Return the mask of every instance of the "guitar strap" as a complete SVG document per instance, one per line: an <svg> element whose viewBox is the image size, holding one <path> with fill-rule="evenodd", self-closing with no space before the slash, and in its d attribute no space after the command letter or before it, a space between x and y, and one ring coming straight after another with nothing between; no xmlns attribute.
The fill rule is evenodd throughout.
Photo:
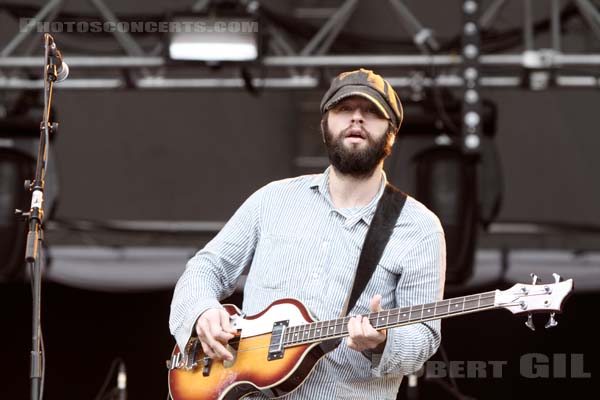
<svg viewBox="0 0 600 400"><path fill-rule="evenodd" d="M344 317L348 311L352 309L368 283L376 267L391 236L393 229L405 203L407 195L387 182L384 191L379 201L373 218L365 238L354 278L352 290L347 298L340 317Z"/></svg>

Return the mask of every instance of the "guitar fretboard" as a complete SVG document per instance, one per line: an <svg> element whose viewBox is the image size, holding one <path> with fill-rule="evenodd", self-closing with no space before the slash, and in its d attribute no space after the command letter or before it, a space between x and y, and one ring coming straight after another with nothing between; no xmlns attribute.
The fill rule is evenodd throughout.
<svg viewBox="0 0 600 400"><path fill-rule="evenodd" d="M495 308L495 291L444 300L438 302L380 311L363 315L369 318L371 325L377 329L383 329L390 328L470 313ZM323 341L329 339L341 338L348 335L347 326L351 316L332 320L321 321L289 327L284 334L284 346L287 347Z"/></svg>

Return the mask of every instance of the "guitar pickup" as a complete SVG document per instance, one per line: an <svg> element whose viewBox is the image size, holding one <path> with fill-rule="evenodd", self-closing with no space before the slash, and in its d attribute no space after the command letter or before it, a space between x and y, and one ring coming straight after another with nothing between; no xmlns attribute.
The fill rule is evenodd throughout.
<svg viewBox="0 0 600 400"><path fill-rule="evenodd" d="M284 334L289 324L289 320L281 321L275 322L273 326L267 359L270 361L283 358L284 352L284 339Z"/></svg>

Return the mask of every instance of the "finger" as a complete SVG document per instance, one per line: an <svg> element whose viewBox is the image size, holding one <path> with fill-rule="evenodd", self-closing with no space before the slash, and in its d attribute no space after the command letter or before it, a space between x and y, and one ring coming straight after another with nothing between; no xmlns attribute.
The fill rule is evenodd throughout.
<svg viewBox="0 0 600 400"><path fill-rule="evenodd" d="M363 333L361 323L361 316L357 316L350 319L348 325L349 338L351 346L349 346L355 350L362 351L364 348L363 337Z"/></svg>
<svg viewBox="0 0 600 400"><path fill-rule="evenodd" d="M200 341L202 348L204 353L211 358L216 358L216 355L210 346L204 342L202 341Z"/></svg>
<svg viewBox="0 0 600 400"><path fill-rule="evenodd" d="M196 323L196 332L199 337L205 337L210 331L209 326L213 324L214 314L219 312L215 309L209 309L201 314Z"/></svg>
<svg viewBox="0 0 600 400"><path fill-rule="evenodd" d="M373 312L377 312L382 311L381 303L382 297L380 294L375 294L377 295L374 295L370 302L370 311Z"/></svg>
<svg viewBox="0 0 600 400"><path fill-rule="evenodd" d="M201 322L201 318L199 318L196 322L195 329L197 335L200 339L202 333Z"/></svg>
<svg viewBox="0 0 600 400"><path fill-rule="evenodd" d="M232 354L226 349L224 345L228 339L231 339L232 335L223 331L220 325L220 320L217 325L213 322L209 327L210 334L206 335L205 339L207 343L213 350L220 359L226 359L228 360L233 359Z"/></svg>
<svg viewBox="0 0 600 400"><path fill-rule="evenodd" d="M363 321L363 332L365 332L364 343L365 349L369 349L382 353L384 349L387 336L387 331L383 330L378 331L371 325L369 320L366 317Z"/></svg>
<svg viewBox="0 0 600 400"><path fill-rule="evenodd" d="M222 330L213 337L221 343L225 344L234 337L234 335L224 331Z"/></svg>
<svg viewBox="0 0 600 400"><path fill-rule="evenodd" d="M381 304L382 296L379 294L375 294L377 295L374 295L370 302L370 308L371 312L379 312L383 310L381 306ZM382 329L377 332L380 332L384 334L386 334L386 329Z"/></svg>
<svg viewBox="0 0 600 400"><path fill-rule="evenodd" d="M348 328L349 336L352 338L358 337L362 335L361 318L360 316L355 316L350 319L348 323Z"/></svg>
<svg viewBox="0 0 600 400"><path fill-rule="evenodd" d="M223 325L225 318L229 325L228 316L224 318L223 314L219 313L219 314L215 316L210 325L211 331L212 336L220 342L224 344L228 342L234 336L231 332L231 328L225 328Z"/></svg>
<svg viewBox="0 0 600 400"><path fill-rule="evenodd" d="M362 334L360 324L360 316L354 317L349 320L348 331L349 331L349 335L346 341L349 348L357 351L361 351L365 349L364 345L361 343L360 339Z"/></svg>
<svg viewBox="0 0 600 400"><path fill-rule="evenodd" d="M220 320L217 315L216 323L213 317L214 313L210 313L201 317L198 322L198 337L203 345L203 350L205 350L206 354L213 358L230 360L234 358L231 354L216 337L215 330L217 333L222 332L220 324Z"/></svg>
<svg viewBox="0 0 600 400"><path fill-rule="evenodd" d="M205 340L207 345L211 348L214 354L214 358L221 359L232 360L233 358L232 354L224 347L224 345L213 337L207 337Z"/></svg>
<svg viewBox="0 0 600 400"><path fill-rule="evenodd" d="M363 333L363 335L367 338L373 337L377 332L372 326L368 317L364 317L361 321L361 329Z"/></svg>
<svg viewBox="0 0 600 400"><path fill-rule="evenodd" d="M358 351L362 351L352 339L353 338L349 337L346 339L347 345L348 347L354 350Z"/></svg>
<svg viewBox="0 0 600 400"><path fill-rule="evenodd" d="M361 327L364 335L367 341L372 342L377 342L376 345L380 342L386 337L385 330L377 330L373 327L368 318L365 317L362 321Z"/></svg>
<svg viewBox="0 0 600 400"><path fill-rule="evenodd" d="M387 338L387 330L385 329L377 329L371 324L369 319L365 318L363 322L363 332L364 332L366 336L371 337L378 338Z"/></svg>
<svg viewBox="0 0 600 400"><path fill-rule="evenodd" d="M236 330L231 327L230 321L230 317L229 313L225 310L220 310L220 314L219 312L221 326L223 330L224 331L232 334L236 333Z"/></svg>
<svg viewBox="0 0 600 400"><path fill-rule="evenodd" d="M221 325L224 315L222 314L228 315L226 311L221 309L209 309L202 314L198 320L197 328L198 338L205 339L210 336L215 338L224 344L233 337L233 335L224 331Z"/></svg>
<svg viewBox="0 0 600 400"><path fill-rule="evenodd" d="M198 337L202 340L206 339L207 335L209 331L208 326L208 320L205 318L202 318L202 317L198 319L196 326L196 330Z"/></svg>
<svg viewBox="0 0 600 400"><path fill-rule="evenodd" d="M233 337L234 335L225 331L222 326L222 316L219 314L214 315L210 321L209 327L210 331L210 336L211 336L222 343L225 343Z"/></svg>

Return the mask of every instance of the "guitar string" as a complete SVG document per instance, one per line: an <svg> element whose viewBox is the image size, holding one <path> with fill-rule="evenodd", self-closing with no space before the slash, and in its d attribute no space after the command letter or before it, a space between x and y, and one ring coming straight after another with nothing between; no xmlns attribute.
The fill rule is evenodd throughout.
<svg viewBox="0 0 600 400"><path fill-rule="evenodd" d="M236 354L252 351L264 349L266 349L270 347L269 345L265 345L263 346L259 346L236 351ZM298 346L307 344L306 345L310 344L313 341L311 340L308 342L304 343L300 342L296 343L286 343L289 344L293 344ZM510 305L519 305L519 303L507 303Z"/></svg>
<svg viewBox="0 0 600 400"><path fill-rule="evenodd" d="M494 306L494 304L489 304L491 305L477 307L469 309L455 310L449 311L443 314L436 314L434 311L434 316L442 318L449 316L456 313L460 313L466 311L473 311L485 309ZM299 338L295 339L292 337L284 343L287 344L298 345L311 343L317 337ZM387 319L389 325L389 319L400 314L401 313L389 313L387 317L382 317L380 316L369 318L369 320L376 329L380 326L376 325L378 318ZM334 337L340 334L346 334L348 333L343 331L341 332L335 332L323 335L319 333L321 339L326 339L332 336ZM421 313L421 317L414 318L410 317L405 321L398 320L397 322L416 322L419 320L427 320L427 318L423 318ZM315 328L301 330L295 333L291 332L287 332L288 336L297 336L298 333L306 333ZM337 329L340 325L341 324L337 324L331 327L329 326L324 327L326 330L334 327ZM419 312L423 313L424 309L420 310L413 310L408 313ZM345 326L348 323L344 322L341 326Z"/></svg>
<svg viewBox="0 0 600 400"><path fill-rule="evenodd" d="M298 332L292 332L288 330L284 335L288 337L284 340L285 344L302 344L306 339L300 338L298 343L293 343L299 339L292 338L301 332L308 333L314 329L314 333L321 331L324 328L329 329L341 327L345 327L352 317L345 317L340 319L325 321L318 321L306 324L293 326L289 328L302 327ZM389 322L389 318L405 313L423 312L425 309L424 305L420 305L423 306L420 310L412 310L412 308L419 306L406 307L410 309L400 308L389 310L384 310L380 312L367 314L370 315L379 314L369 318L370 322L376 327L377 320L381 318L381 313L387 311L388 315L385 317ZM439 301L434 307L430 307L430 309L435 309L452 305L451 301L457 301L463 298L457 298ZM481 295L481 299L486 300L496 296L493 291ZM326 340L328 336L335 336L341 334L346 334L347 332L342 331L324 335L320 337ZM317 324L332 321L336 322L333 326L317 327ZM449 315L456 312L475 310L483 307L479 307L465 310L463 306L463 310L449 311L444 315ZM246 343L265 339L257 337L255 338L249 338L243 339ZM232 340L227 343L231 345L239 344L242 339ZM238 351L240 352L263 348L268 346L255 347L255 348ZM474 301L475 299L465 300L469 297L473 297L478 295L466 296L462 301ZM307 343L308 344L318 337L309 337ZM422 315L420 318L414 318L415 321L423 319ZM448 300L448 304L438 304ZM411 322L411 316L409 318L406 322ZM368 315L362 315L364 318ZM441 317L445 316L437 314Z"/></svg>
<svg viewBox="0 0 600 400"><path fill-rule="evenodd" d="M289 328L302 327L298 332L292 332L288 329L285 333L288 337L287 343L292 345L294 334L310 332L313 329L315 333L320 331L324 328L329 329L341 327L345 327L352 317L345 317L341 319L322 321L318 321L301 325L293 326ZM400 308L389 310L384 310L366 315L362 315L363 318L369 316L370 322L375 326L378 319L381 319L381 312L388 312L387 320L391 317L397 316L403 313L409 313L422 312L426 309L424 303L419 310L412 310L415 306ZM467 300L467 297L473 297L478 295L473 295L463 298L458 298L445 300L435 303L433 307L427 307L430 309L435 309L452 305L459 304L459 300L466 301L474 301L479 299L471 299ZM480 299L487 300L495 297L495 292L488 292L481 295ZM416 322L424 317L411 318L409 315L407 322L412 321ZM335 321L334 326L323 326L325 322L330 322ZM449 311L446 314L465 311L464 305L461 310ZM232 339L228 344L237 344L241 341ZM254 340L264 340L260 338L252 339L248 338L244 340L247 342ZM346 332L334 332L335 335ZM443 302L448 301L448 304L438 304ZM479 308L479 307L466 310L467 311ZM320 323L323 324L319 327L316 325ZM308 339L317 339L315 337ZM451 301L457 301L454 303ZM378 314L376 317L374 314ZM326 334L325 339L328 334Z"/></svg>
<svg viewBox="0 0 600 400"><path fill-rule="evenodd" d="M310 333L311 329L315 333L321 334L320 330L336 330L340 327L346 327L351 317L345 317L340 319L325 321L318 321L306 324L293 326L289 328L301 327L298 332L294 332L288 329L285 334L289 338L285 341L289 344L293 344L296 339L292 336L298 336L299 333ZM419 310L413 310L416 306L400 308L371 313L367 315L362 315L362 317L368 317L373 326L378 327L377 322L382 316L381 313L388 313L382 317L387 320L388 322L390 318L403 314L419 312L423 313L426 308L424 303ZM442 307L449 307L454 304L459 304L462 298L443 300L439 302L435 303L433 307L427 307L430 309L438 309ZM489 292L481 295L481 299L486 300L495 297L495 292ZM410 316L406 322L411 321L416 322L423 318L421 313L421 317L415 317ZM325 334L325 338L333 334L334 336L343 333L348 333L343 331L339 332L333 332L330 334ZM449 310L446 314L465 311L464 305L461 310ZM332 321L336 321L334 325L326 325ZM472 296L466 296L465 301L475 301L476 299L466 300L466 297L474 297ZM317 338L315 337L309 337L309 340ZM445 300L448 304L442 304ZM436 315L443 316L441 313ZM322 326L318 326L319 322ZM450 301L457 301L453 303ZM300 338L301 341L305 340Z"/></svg>
<svg viewBox="0 0 600 400"><path fill-rule="evenodd" d="M454 313L460 313L466 311L474 311L498 307L494 304L490 304L486 306L480 306L481 300L486 300L496 296L495 291L478 295L474 295L444 300L439 302L433 303L433 307L429 307L429 310L448 306L448 311L443 315L436 315L434 310L434 316L440 316L440 319L449 316ZM289 331L284 333L283 345L295 345L293 346L307 345L314 342L317 337L309 338L306 342L304 338L299 340L292 337L300 333L310 333L310 329L315 329L314 333L320 331L324 326L317 328L319 323L336 321L334 325L324 327L331 329L345 326L351 317L345 317L340 319L325 321L318 321L302 325L292 326L291 329L298 326L303 327L293 334ZM421 312L421 318L415 318L414 323L418 320L427 320L422 316L427 304L422 304L420 310L412 310L415 306L400 308L362 315L362 317L368 317L373 326L377 328L376 323L381 316L381 312L388 312L386 317L389 325L389 317L395 316L405 313ZM548 294L546 292L538 293L526 293L518 292L514 294L517 298ZM270 344L236 351L236 353L241 353L269 348ZM479 306L465 310L464 303L474 301L473 297L477 297ZM340 334L347 335L347 331L335 332L323 335L319 333L321 339L326 339L333 336L334 337ZM462 299L463 306L462 310L450 311L450 306L459 304ZM502 307L521 305L521 302L511 302L502 304ZM257 340L265 340L262 338L246 338L245 343ZM236 340L227 344L240 344L240 339ZM411 322L410 314L406 322ZM448 304L439 304L446 302Z"/></svg>
<svg viewBox="0 0 600 400"><path fill-rule="evenodd" d="M251 348L247 348L242 350L238 350L237 349L236 354L259 350L263 349L267 349L271 346L267 345L262 345L264 346L258 346ZM307 345L314 341L310 338L309 341L305 343L300 342L296 343L290 343L290 342L283 344L292 344L296 346L305 345ZM519 305L519 303L508 303L505 305ZM245 341L249 341L252 339L248 339Z"/></svg>

